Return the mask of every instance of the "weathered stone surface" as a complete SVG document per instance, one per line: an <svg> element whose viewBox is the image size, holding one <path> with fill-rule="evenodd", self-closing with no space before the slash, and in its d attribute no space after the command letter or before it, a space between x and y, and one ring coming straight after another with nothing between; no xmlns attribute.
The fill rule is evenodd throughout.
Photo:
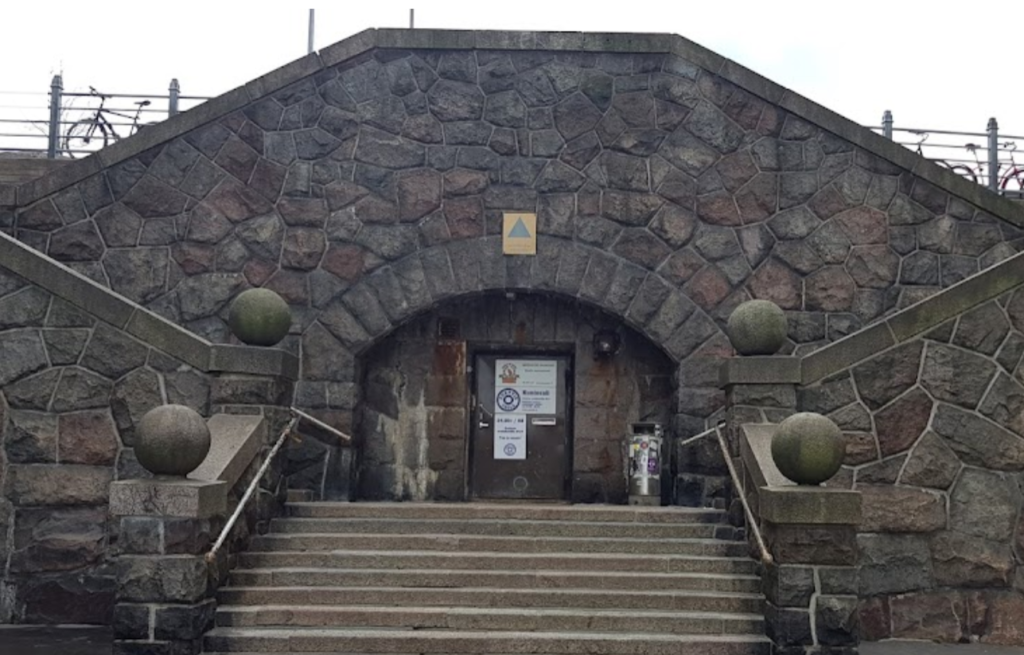
<svg viewBox="0 0 1024 655"><path fill-rule="evenodd" d="M779 261L775 259L769 259L753 274L748 283L748 289L755 298L770 300L784 309L800 309L802 304L802 282L798 275Z"/></svg>
<svg viewBox="0 0 1024 655"><path fill-rule="evenodd" d="M84 220L55 231L51 235L48 252L50 256L61 261L95 261L101 256L104 250L104 245L93 221Z"/></svg>
<svg viewBox="0 0 1024 655"><path fill-rule="evenodd" d="M859 287L885 289L896 283L899 271L900 257L886 246L855 246L851 252L847 270Z"/></svg>
<svg viewBox="0 0 1024 655"><path fill-rule="evenodd" d="M957 456L942 439L933 432L925 433L911 453L899 481L905 484L944 490L949 488L961 468L961 463Z"/></svg>
<svg viewBox="0 0 1024 655"><path fill-rule="evenodd" d="M856 284L844 268L837 266L827 266L809 275L805 282L806 308L810 310L833 312L849 311L852 307L856 291Z"/></svg>
<svg viewBox="0 0 1024 655"><path fill-rule="evenodd" d="M109 397L109 405L118 428L123 444L127 446L134 445L136 425L146 412L163 403L159 379L155 372L144 369L139 369L127 375L115 385L112 391L108 391Z"/></svg>
<svg viewBox="0 0 1024 655"><path fill-rule="evenodd" d="M157 602L166 603L181 602L190 603L199 600L206 594L207 584L207 575L206 566L201 556L182 555L180 556L140 556L118 559L117 564L118 596L120 600L131 602Z"/></svg>
<svg viewBox="0 0 1024 655"><path fill-rule="evenodd" d="M954 487L950 496L950 525L955 531L993 541L1007 543L1011 537L1015 528L1016 514L1021 498L1021 493L1012 478L996 472L967 468L963 472Z"/></svg>
<svg viewBox="0 0 1024 655"><path fill-rule="evenodd" d="M883 532L890 533L913 532L931 532L944 529L946 525L946 509L944 497L938 493L905 487L885 485L858 485L857 489L862 493L863 505L863 520L859 528L865 532Z"/></svg>
<svg viewBox="0 0 1024 655"><path fill-rule="evenodd" d="M922 389L916 388L876 413L875 423L879 444L883 457L902 452L914 444L927 427L932 411L932 400Z"/></svg>
<svg viewBox="0 0 1024 655"><path fill-rule="evenodd" d="M1003 372L999 372L979 407L979 411L985 416L1020 435L1024 434L1024 386Z"/></svg>
<svg viewBox="0 0 1024 655"><path fill-rule="evenodd" d="M989 302L966 313L960 318L953 340L954 344L970 350L988 355L994 355L1010 331L1010 326L1001 308L994 302Z"/></svg>
<svg viewBox="0 0 1024 655"><path fill-rule="evenodd" d="M105 406L108 400L111 389L111 384L109 380L99 375L77 367L69 367L64 370L53 399L52 410L60 412L84 409L101 408Z"/></svg>
<svg viewBox="0 0 1024 655"><path fill-rule="evenodd" d="M919 342L910 342L873 358L853 369L855 382L861 397L869 408L876 409L883 406L909 389L917 380L923 344Z"/></svg>
<svg viewBox="0 0 1024 655"><path fill-rule="evenodd" d="M938 404L932 423L932 429L939 435L945 438L948 444L966 464L1002 471L1024 471L1024 439L1017 435L977 415L962 409L944 404Z"/></svg>
<svg viewBox="0 0 1024 655"><path fill-rule="evenodd" d="M103 259L103 266L112 289L136 302L145 303L152 301L166 289L169 261L167 250L162 248L109 249Z"/></svg>
<svg viewBox="0 0 1024 655"><path fill-rule="evenodd" d="M895 638L951 642L959 641L961 636L961 617L966 615L961 598L956 592L936 591L898 596L890 599L891 611L891 635Z"/></svg>
<svg viewBox="0 0 1024 655"><path fill-rule="evenodd" d="M112 470L108 467L43 464L33 465L10 465L8 469L8 497L14 504L22 506L55 505L98 505L106 502L108 495L108 487L112 479Z"/></svg>
<svg viewBox="0 0 1024 655"><path fill-rule="evenodd" d="M880 594L902 593L933 587L932 561L927 536L921 535L861 534L857 540L861 556L860 596L869 596Z"/></svg>
<svg viewBox="0 0 1024 655"><path fill-rule="evenodd" d="M977 406L996 371L996 365L991 361L971 352L937 343L930 343L927 349L921 374L921 385L938 399L956 404L969 409Z"/></svg>
<svg viewBox="0 0 1024 655"><path fill-rule="evenodd" d="M3 446L7 461L13 464L28 463L51 463L56 461L57 453L57 418L46 412L9 410L7 416L9 423L6 424L6 442Z"/></svg>
<svg viewBox="0 0 1024 655"><path fill-rule="evenodd" d="M115 462L119 446L117 430L108 410L99 410L62 414L59 418L59 445L62 463L97 465L111 465Z"/></svg>
<svg viewBox="0 0 1024 655"><path fill-rule="evenodd" d="M37 330L25 329L21 330L10 330L0 334L0 386L5 386L25 376L45 368L48 364L42 340Z"/></svg>
<svg viewBox="0 0 1024 655"><path fill-rule="evenodd" d="M947 531L937 534L933 539L931 545L934 562L935 580L938 585L953 587L1004 587L1010 582L1014 565L1012 552L1008 545L970 536L954 531Z"/></svg>
<svg viewBox="0 0 1024 655"><path fill-rule="evenodd" d="M19 509L13 536L10 569L12 573L41 573L79 569L102 561L106 542L106 511L102 508L81 507L75 508L46 508Z"/></svg>

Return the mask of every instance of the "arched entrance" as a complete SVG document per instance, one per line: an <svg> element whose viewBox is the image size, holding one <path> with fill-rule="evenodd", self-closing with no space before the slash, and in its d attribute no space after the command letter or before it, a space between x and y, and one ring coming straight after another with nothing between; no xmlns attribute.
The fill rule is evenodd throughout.
<svg viewBox="0 0 1024 655"><path fill-rule="evenodd" d="M618 503L627 500L623 467L625 436L632 422L657 421L668 427L676 410L674 389L675 365L659 348L620 320L592 306L564 296L519 292L465 296L448 301L408 322L359 356L359 377L362 396L356 410L355 430L358 443L356 497L363 499L416 500L462 500L470 498L514 498ZM533 376L524 389L528 396L531 383L543 397L531 407L523 406L524 430L512 425L504 431L506 445L496 450L495 424L496 383L512 366L512 374ZM614 353L594 354L610 343ZM527 445L526 453L515 451L516 445Z"/></svg>

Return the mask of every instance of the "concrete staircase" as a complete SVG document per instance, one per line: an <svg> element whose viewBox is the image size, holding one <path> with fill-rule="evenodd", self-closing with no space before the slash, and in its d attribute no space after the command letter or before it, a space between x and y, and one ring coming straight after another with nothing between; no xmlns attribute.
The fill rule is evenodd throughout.
<svg viewBox="0 0 1024 655"><path fill-rule="evenodd" d="M217 626L203 640L206 652L257 653L562 653L672 655L768 655L770 648L763 631L761 594L751 559L720 511L688 508L496 504L341 503L294 502L288 505L288 516L273 522L270 534L256 538L218 597Z"/></svg>

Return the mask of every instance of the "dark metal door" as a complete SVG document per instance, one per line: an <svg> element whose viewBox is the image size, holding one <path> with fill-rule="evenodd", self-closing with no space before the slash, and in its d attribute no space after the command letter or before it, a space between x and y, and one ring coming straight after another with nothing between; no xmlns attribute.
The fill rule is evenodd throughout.
<svg viewBox="0 0 1024 655"><path fill-rule="evenodd" d="M567 497L570 472L570 409L569 358L564 356L500 355L476 355L474 363L474 387L471 423L470 472L470 496L483 499L535 499L562 500Z"/></svg>

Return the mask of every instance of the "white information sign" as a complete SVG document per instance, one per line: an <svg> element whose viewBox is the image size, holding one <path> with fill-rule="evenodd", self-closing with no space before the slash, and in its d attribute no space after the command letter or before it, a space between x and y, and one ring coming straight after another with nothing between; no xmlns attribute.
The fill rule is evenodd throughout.
<svg viewBox="0 0 1024 655"><path fill-rule="evenodd" d="M514 413L537 414L557 414L557 360L535 360L497 359L495 369L495 400L496 414Z"/></svg>
<svg viewBox="0 0 1024 655"><path fill-rule="evenodd" d="M499 414L495 416L494 437L494 460L525 460L527 455L526 432L527 420L525 414L519 413L517 414Z"/></svg>

